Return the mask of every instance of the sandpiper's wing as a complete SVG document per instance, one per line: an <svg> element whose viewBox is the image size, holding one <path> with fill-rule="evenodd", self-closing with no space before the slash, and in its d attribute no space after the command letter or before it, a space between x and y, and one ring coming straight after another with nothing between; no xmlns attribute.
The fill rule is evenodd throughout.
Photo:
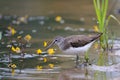
<svg viewBox="0 0 120 80"><path fill-rule="evenodd" d="M66 40L65 41L69 43L67 44L69 44L73 47L81 47L95 40L101 36L101 34L97 35L99 34L95 35L90 35L92 36L83 35L75 35L67 37L66 36Z"/></svg>

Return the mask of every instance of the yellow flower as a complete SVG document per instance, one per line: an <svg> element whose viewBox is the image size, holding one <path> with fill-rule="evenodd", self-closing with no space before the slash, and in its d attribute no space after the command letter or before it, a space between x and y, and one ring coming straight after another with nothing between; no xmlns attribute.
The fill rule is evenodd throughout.
<svg viewBox="0 0 120 80"><path fill-rule="evenodd" d="M36 66L37 70L42 70L43 68L43 66L36 65L38 66L37 67Z"/></svg>
<svg viewBox="0 0 120 80"><path fill-rule="evenodd" d="M10 26L8 26L9 31L11 29L13 28Z"/></svg>
<svg viewBox="0 0 120 80"><path fill-rule="evenodd" d="M10 31L13 36L16 32L16 30L10 26L8 26L8 28Z"/></svg>
<svg viewBox="0 0 120 80"><path fill-rule="evenodd" d="M11 63L7 65L9 66L7 67L11 68L12 63Z"/></svg>
<svg viewBox="0 0 120 80"><path fill-rule="evenodd" d="M63 19L62 18L61 16L56 16L55 21L59 22Z"/></svg>
<svg viewBox="0 0 120 80"><path fill-rule="evenodd" d="M28 23L27 22L28 15L26 15L18 18L18 22Z"/></svg>
<svg viewBox="0 0 120 80"><path fill-rule="evenodd" d="M38 54L41 54L43 52L41 51L43 50L40 49L36 50L37 55Z"/></svg>
<svg viewBox="0 0 120 80"><path fill-rule="evenodd" d="M22 36L17 36L18 39L22 38Z"/></svg>
<svg viewBox="0 0 120 80"><path fill-rule="evenodd" d="M20 53L21 51L19 47L17 47L15 48L13 45L11 49L13 52Z"/></svg>
<svg viewBox="0 0 120 80"><path fill-rule="evenodd" d="M21 51L19 47L16 47L16 53L20 53Z"/></svg>
<svg viewBox="0 0 120 80"><path fill-rule="evenodd" d="M45 40L43 45L44 45L45 48L47 46L47 42Z"/></svg>
<svg viewBox="0 0 120 80"><path fill-rule="evenodd" d="M7 66L12 69L11 74L12 72L12 76L14 76L15 70L16 66L17 68L16 64L11 63Z"/></svg>
<svg viewBox="0 0 120 80"><path fill-rule="evenodd" d="M11 63L7 66L9 67L12 69L11 73L12 71L12 76L14 76L15 70L16 66L17 68L16 64L13 64Z"/></svg>
<svg viewBox="0 0 120 80"><path fill-rule="evenodd" d="M98 26L95 25L94 27L94 31L99 32Z"/></svg>
<svg viewBox="0 0 120 80"><path fill-rule="evenodd" d="M55 53L54 49L51 48L47 50L47 51L49 55L53 55Z"/></svg>
<svg viewBox="0 0 120 80"><path fill-rule="evenodd" d="M12 46L11 50L15 52L16 52L16 49Z"/></svg>
<svg viewBox="0 0 120 80"><path fill-rule="evenodd" d="M11 34L13 35L17 32L16 31L13 27L11 30Z"/></svg>
<svg viewBox="0 0 120 80"><path fill-rule="evenodd" d="M95 43L94 46L95 49L98 49L99 45L98 43Z"/></svg>
<svg viewBox="0 0 120 80"><path fill-rule="evenodd" d="M16 68L17 67L16 64L11 63L7 66L10 68Z"/></svg>
<svg viewBox="0 0 120 80"><path fill-rule="evenodd" d="M24 37L24 38L26 41L30 41L32 37L31 38L31 34L30 36L29 34Z"/></svg>
<svg viewBox="0 0 120 80"><path fill-rule="evenodd" d="M49 64L50 69L51 68L54 68L54 64Z"/></svg>
<svg viewBox="0 0 120 80"><path fill-rule="evenodd" d="M47 62L47 58L43 58L43 61L46 62Z"/></svg>
<svg viewBox="0 0 120 80"><path fill-rule="evenodd" d="M16 68L17 67L16 64L12 64L11 67L12 68Z"/></svg>

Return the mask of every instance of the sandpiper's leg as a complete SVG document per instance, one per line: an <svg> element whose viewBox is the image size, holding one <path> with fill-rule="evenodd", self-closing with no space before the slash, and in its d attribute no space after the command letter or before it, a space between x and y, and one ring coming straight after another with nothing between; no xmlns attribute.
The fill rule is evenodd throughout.
<svg viewBox="0 0 120 80"><path fill-rule="evenodd" d="M79 64L79 55L77 53L76 58L76 66L80 65Z"/></svg>

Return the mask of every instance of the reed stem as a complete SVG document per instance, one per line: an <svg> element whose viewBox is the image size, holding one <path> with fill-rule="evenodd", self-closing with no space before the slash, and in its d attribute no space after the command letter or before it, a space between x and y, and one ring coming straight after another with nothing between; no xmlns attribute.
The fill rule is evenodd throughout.
<svg viewBox="0 0 120 80"><path fill-rule="evenodd" d="M101 46L105 51L108 47L108 32L106 26L106 18L108 6L108 0L93 0L95 10L97 17L98 23L98 27L100 32L103 33L103 34L100 39L100 44Z"/></svg>

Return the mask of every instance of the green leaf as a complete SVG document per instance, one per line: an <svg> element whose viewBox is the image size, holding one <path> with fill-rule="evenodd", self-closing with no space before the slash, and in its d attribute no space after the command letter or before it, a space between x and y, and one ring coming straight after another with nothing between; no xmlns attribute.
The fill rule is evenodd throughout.
<svg viewBox="0 0 120 80"><path fill-rule="evenodd" d="M106 22L106 26L108 26L108 24L111 18L115 20L117 23L118 21L119 26L120 25L120 21L113 15L109 15Z"/></svg>

